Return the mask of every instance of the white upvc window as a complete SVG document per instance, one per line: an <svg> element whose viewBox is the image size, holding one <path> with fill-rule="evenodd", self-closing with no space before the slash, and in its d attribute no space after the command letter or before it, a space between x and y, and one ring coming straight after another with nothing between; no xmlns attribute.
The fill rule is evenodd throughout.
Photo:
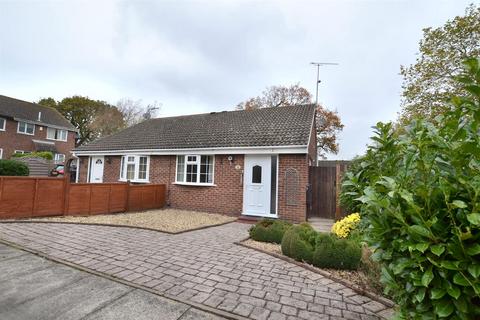
<svg viewBox="0 0 480 320"><path fill-rule="evenodd" d="M139 155L127 155L121 157L120 174L120 181L145 182L149 182L149 164L150 160L149 156Z"/></svg>
<svg viewBox="0 0 480 320"><path fill-rule="evenodd" d="M65 161L65 154L62 154L56 153L54 157L55 164L56 163L64 163Z"/></svg>
<svg viewBox="0 0 480 320"><path fill-rule="evenodd" d="M3 159L3 150L4 149L0 148L0 159Z"/></svg>
<svg viewBox="0 0 480 320"><path fill-rule="evenodd" d="M6 129L6 119L2 118L0 118L0 131L5 131Z"/></svg>
<svg viewBox="0 0 480 320"><path fill-rule="evenodd" d="M25 134L30 135L34 135L35 127L35 125L30 123L19 121L18 124L17 133Z"/></svg>
<svg viewBox="0 0 480 320"><path fill-rule="evenodd" d="M63 141L67 141L68 132L67 130L51 128L49 126L47 129L47 139L52 140Z"/></svg>
<svg viewBox="0 0 480 320"><path fill-rule="evenodd" d="M214 181L214 155L177 155L176 176L176 183L182 184L201 185L213 185Z"/></svg>
<svg viewBox="0 0 480 320"><path fill-rule="evenodd" d="M30 153L22 150L21 150L14 150L14 154L23 154Z"/></svg>

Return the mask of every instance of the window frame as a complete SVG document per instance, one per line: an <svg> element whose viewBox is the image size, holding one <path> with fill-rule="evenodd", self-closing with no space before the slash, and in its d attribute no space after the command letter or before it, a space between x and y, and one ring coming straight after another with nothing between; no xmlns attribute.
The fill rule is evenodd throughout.
<svg viewBox="0 0 480 320"><path fill-rule="evenodd" d="M51 127L47 127L46 138L47 140L60 141L67 142L68 138L68 130L64 129L59 129ZM56 138L58 137L58 132L62 132L61 131L65 132L65 139ZM55 130L54 133L54 138L49 138L49 131L51 130Z"/></svg>
<svg viewBox="0 0 480 320"><path fill-rule="evenodd" d="M0 148L0 159L3 159L3 148Z"/></svg>
<svg viewBox="0 0 480 320"><path fill-rule="evenodd" d="M61 163L65 163L66 155L64 154L59 153L55 153L54 158L54 162L57 164ZM58 158L58 156L61 156L59 155L63 156L61 162Z"/></svg>
<svg viewBox="0 0 480 320"><path fill-rule="evenodd" d="M22 154L29 153L23 150L14 150L14 154Z"/></svg>
<svg viewBox="0 0 480 320"><path fill-rule="evenodd" d="M175 184L183 185L198 186L215 186L215 154L186 154L184 155L176 155L175 176ZM203 156L211 157L212 160L211 163L212 170L211 175L211 182L200 182L201 162L201 157ZM187 165L197 165L196 182L186 182L187 176ZM183 181L178 181L178 172L179 158L183 157L184 161L183 162ZM188 160L189 157L196 157L196 161Z"/></svg>
<svg viewBox="0 0 480 320"><path fill-rule="evenodd" d="M4 118L0 117L0 120L3 120L3 127L0 127L0 131L6 131L6 126L7 120Z"/></svg>
<svg viewBox="0 0 480 320"><path fill-rule="evenodd" d="M17 128L17 133L27 135L34 135L35 133L35 124L24 121L18 121ZM27 131L28 125L34 126L33 127L33 131L32 133L28 133ZM20 124L23 123L25 124L25 130L24 132L20 131Z"/></svg>
<svg viewBox="0 0 480 320"><path fill-rule="evenodd" d="M136 183L149 183L150 160L150 156L146 155L123 155L121 157L120 166L119 181L130 181ZM147 159L146 164L146 179L139 179L140 165L140 158L144 157ZM127 180L127 168L129 164L134 164L134 178ZM133 161L128 161L128 157L133 157Z"/></svg>

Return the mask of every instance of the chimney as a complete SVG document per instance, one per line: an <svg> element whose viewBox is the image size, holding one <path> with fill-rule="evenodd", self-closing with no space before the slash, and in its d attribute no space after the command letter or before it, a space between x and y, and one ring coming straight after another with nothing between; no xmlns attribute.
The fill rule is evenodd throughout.
<svg viewBox="0 0 480 320"><path fill-rule="evenodd" d="M39 122L42 121L41 118L41 112L38 112L38 120Z"/></svg>

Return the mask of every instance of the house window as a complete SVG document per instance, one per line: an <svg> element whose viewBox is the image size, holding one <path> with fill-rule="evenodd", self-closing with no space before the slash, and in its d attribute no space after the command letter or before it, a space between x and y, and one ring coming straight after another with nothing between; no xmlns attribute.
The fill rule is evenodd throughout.
<svg viewBox="0 0 480 320"><path fill-rule="evenodd" d="M65 159L65 154L60 154L56 153L54 159L55 163L64 163Z"/></svg>
<svg viewBox="0 0 480 320"><path fill-rule="evenodd" d="M18 133L30 135L34 135L34 133L35 125L30 123L18 121L18 127L17 131Z"/></svg>
<svg viewBox="0 0 480 320"><path fill-rule="evenodd" d="M5 131L6 125L6 120L4 118L0 118L0 131Z"/></svg>
<svg viewBox="0 0 480 320"><path fill-rule="evenodd" d="M120 180L124 181L143 182L148 182L149 176L149 156L133 155L129 155L127 156L122 156L121 161L120 176Z"/></svg>
<svg viewBox="0 0 480 320"><path fill-rule="evenodd" d="M176 183L180 183L204 185L209 185L213 184L214 162L214 156L210 155L178 155L177 158Z"/></svg>
<svg viewBox="0 0 480 320"><path fill-rule="evenodd" d="M25 154L30 153L22 150L16 150L15 149L14 154Z"/></svg>
<svg viewBox="0 0 480 320"><path fill-rule="evenodd" d="M52 128L48 127L50 128L47 128L47 139L52 140L67 141L67 130L58 129Z"/></svg>
<svg viewBox="0 0 480 320"><path fill-rule="evenodd" d="M0 148L0 159L3 159L3 150L4 149Z"/></svg>

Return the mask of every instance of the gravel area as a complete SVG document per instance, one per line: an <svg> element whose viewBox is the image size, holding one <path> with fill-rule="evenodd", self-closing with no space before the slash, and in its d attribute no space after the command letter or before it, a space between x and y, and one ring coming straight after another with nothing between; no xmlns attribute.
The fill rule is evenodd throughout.
<svg viewBox="0 0 480 320"><path fill-rule="evenodd" d="M370 279L361 270L355 271L347 270L325 269L321 269L310 265L311 267L328 272L335 278L340 278L348 281L358 286L363 289L368 291L373 292L379 295L383 295L382 290L374 285ZM281 247L279 244L262 242L257 241L250 239L241 242L244 244L255 249L258 249L277 254L282 255Z"/></svg>
<svg viewBox="0 0 480 320"><path fill-rule="evenodd" d="M201 212L171 209L164 209L160 210L154 210L130 213L124 213L105 215L83 216L50 217L29 219L31 221L73 222L78 223L108 224L128 226L142 227L175 233L208 226L212 226L229 222L235 221L236 217L231 217L224 215Z"/></svg>

